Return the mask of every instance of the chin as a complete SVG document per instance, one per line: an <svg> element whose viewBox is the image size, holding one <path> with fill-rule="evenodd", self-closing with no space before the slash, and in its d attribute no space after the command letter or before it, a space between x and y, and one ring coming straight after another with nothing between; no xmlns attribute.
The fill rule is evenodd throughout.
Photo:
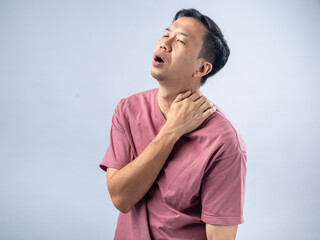
<svg viewBox="0 0 320 240"><path fill-rule="evenodd" d="M152 77L156 79L158 81L164 81L165 80L165 76L161 75L163 74L158 74L153 71L151 71L151 73Z"/></svg>

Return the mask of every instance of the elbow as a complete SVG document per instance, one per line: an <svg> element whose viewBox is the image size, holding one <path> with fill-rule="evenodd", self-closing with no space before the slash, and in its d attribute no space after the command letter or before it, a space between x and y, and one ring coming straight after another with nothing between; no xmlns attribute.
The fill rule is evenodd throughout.
<svg viewBox="0 0 320 240"><path fill-rule="evenodd" d="M130 212L132 210L130 209L123 209L125 208L122 209L118 208L118 209L120 212L125 214Z"/></svg>
<svg viewBox="0 0 320 240"><path fill-rule="evenodd" d="M129 207L121 205L115 205L116 208L122 213L129 213L131 211L131 207Z"/></svg>
<svg viewBox="0 0 320 240"><path fill-rule="evenodd" d="M133 205L132 204L130 200L130 198L125 196L127 194L123 194L123 192L117 188L116 188L114 184L112 184L111 177L110 178L107 183L109 192L113 205L122 213L126 213L130 212Z"/></svg>
<svg viewBox="0 0 320 240"><path fill-rule="evenodd" d="M121 198L111 197L113 203L116 208L122 213L127 213L131 211L132 206L131 206L126 202L122 199Z"/></svg>

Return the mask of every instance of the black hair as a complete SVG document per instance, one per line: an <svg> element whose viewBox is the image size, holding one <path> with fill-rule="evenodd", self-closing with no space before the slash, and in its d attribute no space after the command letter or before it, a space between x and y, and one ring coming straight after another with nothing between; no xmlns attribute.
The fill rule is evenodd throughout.
<svg viewBox="0 0 320 240"><path fill-rule="evenodd" d="M203 58L208 61L212 64L212 70L206 75L201 78L201 86L206 82L207 78L212 76L222 69L228 60L230 54L230 50L224 37L220 29L214 21L207 16L200 13L198 10L192 8L190 9L182 9L176 13L175 18L174 16L173 22L182 17L190 17L194 18L198 20L207 28L208 32L204 36L202 40L202 48L199 54L198 58Z"/></svg>

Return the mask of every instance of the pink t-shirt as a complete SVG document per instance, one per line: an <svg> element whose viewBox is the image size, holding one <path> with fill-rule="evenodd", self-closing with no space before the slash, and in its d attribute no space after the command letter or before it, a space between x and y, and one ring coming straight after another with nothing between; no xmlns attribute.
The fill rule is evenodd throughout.
<svg viewBox="0 0 320 240"><path fill-rule="evenodd" d="M238 132L226 115L218 106L214 105L218 110L194 131L181 137L176 143L164 166L150 190L127 214L121 213L119 215L115 236L116 240L179 239L206 239L205 224L226 225L240 224L244 222L243 217L246 170L246 145ZM157 97L158 89L152 89L131 96L120 101L113 116L110 137L110 144L100 167L106 171L107 167L120 169L138 156L156 136L166 121L157 103Z"/></svg>

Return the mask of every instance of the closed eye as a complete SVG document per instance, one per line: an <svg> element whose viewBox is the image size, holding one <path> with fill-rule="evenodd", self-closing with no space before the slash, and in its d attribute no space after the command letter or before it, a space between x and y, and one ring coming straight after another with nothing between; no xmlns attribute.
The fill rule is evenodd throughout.
<svg viewBox="0 0 320 240"><path fill-rule="evenodd" d="M185 45L187 44L181 40L177 39L179 40L176 40L184 44Z"/></svg>

